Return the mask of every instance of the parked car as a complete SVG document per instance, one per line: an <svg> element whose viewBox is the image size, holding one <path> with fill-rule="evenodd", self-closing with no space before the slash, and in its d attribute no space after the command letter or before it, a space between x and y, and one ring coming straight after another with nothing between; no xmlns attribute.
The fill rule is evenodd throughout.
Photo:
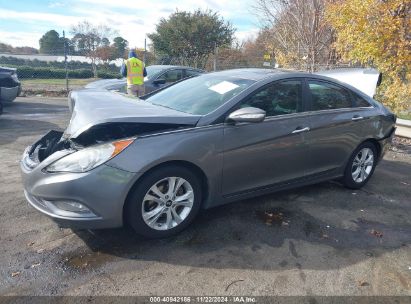
<svg viewBox="0 0 411 304"><path fill-rule="evenodd" d="M187 227L201 209L209 208L245 198L338 178L347 188L358 189L369 181L395 130L395 116L381 104L354 87L324 76L278 70L252 69L238 69L206 74L183 81L147 95L137 101L126 96L102 90L85 90L74 92L70 98L75 104L70 122L65 132L51 131L25 150L21 163L26 198L33 207L57 221L61 226L84 228L105 228L122 226L126 221L139 234L148 237L165 237L176 233Z"/></svg>
<svg viewBox="0 0 411 304"><path fill-rule="evenodd" d="M21 84L18 78L16 70L15 68L0 67L0 114L2 113L3 107L3 103L12 101L20 94L21 88Z"/></svg>
<svg viewBox="0 0 411 304"><path fill-rule="evenodd" d="M147 73L144 84L145 86L145 92L146 94L158 89L162 88L182 79L189 77L197 76L205 72L204 70L187 67L183 66L161 65L154 65L146 67ZM95 81L90 83L85 86L87 88L99 89L103 89L125 93L127 92L126 85L126 77L121 79L108 79Z"/></svg>

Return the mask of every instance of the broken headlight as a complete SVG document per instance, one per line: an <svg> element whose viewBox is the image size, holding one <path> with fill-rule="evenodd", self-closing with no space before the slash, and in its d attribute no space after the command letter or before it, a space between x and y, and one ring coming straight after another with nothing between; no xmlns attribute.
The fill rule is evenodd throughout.
<svg viewBox="0 0 411 304"><path fill-rule="evenodd" d="M49 165L46 169L47 172L69 172L76 173L87 172L104 163L110 159L114 157L125 149L129 145L135 140L133 139L127 139L125 140L121 140L109 143L102 144L82 149L63 157L60 159Z"/></svg>

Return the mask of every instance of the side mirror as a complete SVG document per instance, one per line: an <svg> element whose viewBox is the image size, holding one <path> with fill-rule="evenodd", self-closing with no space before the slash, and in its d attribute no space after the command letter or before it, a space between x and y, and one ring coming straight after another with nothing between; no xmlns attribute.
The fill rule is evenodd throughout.
<svg viewBox="0 0 411 304"><path fill-rule="evenodd" d="M267 113L263 110L258 108L252 107L245 107L247 108L242 108L237 110L233 112L228 116L227 121L232 121L236 123L245 122L252 123L256 123L264 121L266 114Z"/></svg>
<svg viewBox="0 0 411 304"><path fill-rule="evenodd" d="M155 85L159 85L167 83L166 82L166 80L164 79L157 79L153 81L154 86Z"/></svg>

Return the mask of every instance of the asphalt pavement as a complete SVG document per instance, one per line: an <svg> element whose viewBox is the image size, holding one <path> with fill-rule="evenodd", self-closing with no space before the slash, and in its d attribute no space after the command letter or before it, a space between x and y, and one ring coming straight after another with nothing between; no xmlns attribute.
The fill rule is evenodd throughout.
<svg viewBox="0 0 411 304"><path fill-rule="evenodd" d="M333 296L362 295L411 296L411 158L410 149L396 149L389 151L377 168L370 182L362 190L350 190L333 181L242 201L202 212L193 225L177 236L161 240L145 240L137 237L128 229L81 231L60 228L51 220L30 207L24 199L19 169L19 161L24 148L51 129L64 129L70 119L66 99L56 98L25 97L6 106L0 120L0 276L0 295L192 295L322 295Z"/></svg>

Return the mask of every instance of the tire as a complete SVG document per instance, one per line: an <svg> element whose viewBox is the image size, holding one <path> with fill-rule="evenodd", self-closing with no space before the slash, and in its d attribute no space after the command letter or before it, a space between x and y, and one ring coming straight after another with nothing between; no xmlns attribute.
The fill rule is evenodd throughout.
<svg viewBox="0 0 411 304"><path fill-rule="evenodd" d="M178 233L187 227L193 220L199 212L202 200L202 194L200 180L194 173L185 167L173 165L159 168L149 173L140 180L136 186L131 191L125 207L125 217L127 224L131 226L137 234L147 238L159 238L168 237ZM180 185L175 192L168 192L170 188L169 186L174 184L176 186Z"/></svg>
<svg viewBox="0 0 411 304"><path fill-rule="evenodd" d="M376 147L373 143L369 142L365 142L358 146L352 154L346 166L343 179L342 180L343 184L348 188L353 189L358 189L364 186L368 182L372 175L375 169L377 163L378 153Z"/></svg>

